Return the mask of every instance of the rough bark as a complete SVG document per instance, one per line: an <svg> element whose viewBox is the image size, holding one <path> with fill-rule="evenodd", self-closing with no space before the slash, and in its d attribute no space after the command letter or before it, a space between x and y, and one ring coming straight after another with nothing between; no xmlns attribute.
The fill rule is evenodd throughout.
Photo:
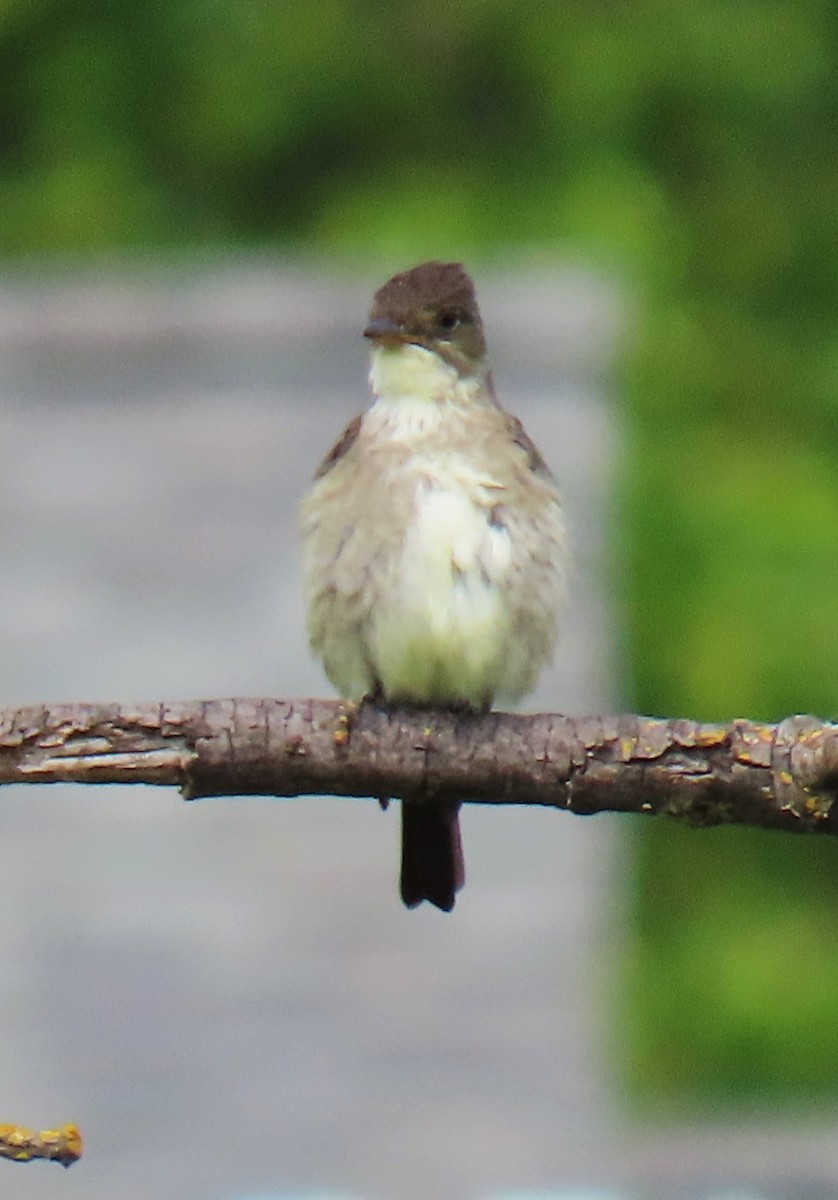
<svg viewBox="0 0 838 1200"><path fill-rule="evenodd" d="M481 715L404 709L384 711L367 703L359 708L322 700L233 699L173 704L64 704L0 711L0 783L139 783L179 787L187 799L236 794L288 797L314 793L348 796L398 797L416 803L456 797L471 802L552 806L580 814L608 811L664 814L700 826L737 823L794 831L838 832L833 803L838 795L838 726L799 715L773 725L738 719L725 724L702 724L686 719L663 720L631 715L576 717L548 714L523 715L495 712Z"/></svg>

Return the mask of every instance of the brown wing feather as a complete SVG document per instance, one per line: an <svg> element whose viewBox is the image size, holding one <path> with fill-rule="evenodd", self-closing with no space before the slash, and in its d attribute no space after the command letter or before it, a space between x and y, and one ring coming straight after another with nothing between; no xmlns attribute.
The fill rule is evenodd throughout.
<svg viewBox="0 0 838 1200"><path fill-rule="evenodd" d="M315 479L319 479L328 473L332 468L350 449L356 440L361 426L362 414L358 414L346 428L336 443L320 464L315 474Z"/></svg>
<svg viewBox="0 0 838 1200"><path fill-rule="evenodd" d="M554 482L554 477L552 473L534 443L526 432L521 421L506 410L498 399L491 373L486 378L487 388L496 406L503 414L509 436L526 454L530 468L535 474Z"/></svg>
<svg viewBox="0 0 838 1200"><path fill-rule="evenodd" d="M505 413L509 433L513 441L525 451L530 468L536 474L546 478L553 479L553 475L536 446L527 433L519 419L510 414Z"/></svg>

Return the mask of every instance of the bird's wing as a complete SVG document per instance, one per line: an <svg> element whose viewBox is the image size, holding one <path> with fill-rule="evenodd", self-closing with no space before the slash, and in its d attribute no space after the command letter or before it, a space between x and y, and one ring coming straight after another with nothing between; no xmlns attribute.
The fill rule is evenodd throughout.
<svg viewBox="0 0 838 1200"><path fill-rule="evenodd" d="M544 478L552 480L553 475L536 446L527 433L521 421L511 414L505 413L508 432L511 438L526 454L529 466L534 473Z"/></svg>
<svg viewBox="0 0 838 1200"><path fill-rule="evenodd" d="M362 414L358 414L349 424L333 447L322 461L315 474L315 479L319 479L327 474L346 454L355 442L361 426Z"/></svg>
<svg viewBox="0 0 838 1200"><path fill-rule="evenodd" d="M534 443L527 433L521 421L506 410L498 398L493 379L490 373L486 380L486 386L496 407L503 415L507 432L511 440L523 450L526 456L529 467L538 476L551 483L555 483L554 476Z"/></svg>

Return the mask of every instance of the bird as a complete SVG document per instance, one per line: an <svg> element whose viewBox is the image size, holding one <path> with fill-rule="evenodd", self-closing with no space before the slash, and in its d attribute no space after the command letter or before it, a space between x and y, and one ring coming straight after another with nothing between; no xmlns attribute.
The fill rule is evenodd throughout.
<svg viewBox="0 0 838 1200"><path fill-rule="evenodd" d="M496 701L515 702L533 690L540 670L552 660L568 575L569 553L563 506L557 483L520 421L498 403L489 368L483 326L472 280L460 262L428 261L395 275L375 293L364 335L370 346L371 405L348 425L320 466L299 510L308 640L331 682L345 702L486 712ZM401 899L409 909L424 901L449 912L465 879L457 800L417 802L402 801Z"/></svg>

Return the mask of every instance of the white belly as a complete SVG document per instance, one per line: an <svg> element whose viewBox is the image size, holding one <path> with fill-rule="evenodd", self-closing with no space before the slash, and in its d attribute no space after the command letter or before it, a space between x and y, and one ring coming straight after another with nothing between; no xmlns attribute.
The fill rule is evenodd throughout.
<svg viewBox="0 0 838 1200"><path fill-rule="evenodd" d="M476 500L474 491L463 483L449 488L417 486L416 514L405 540L403 556L396 569L393 590L374 615L370 641L371 657L387 697L432 703L462 702L478 708L491 702L502 681L509 628L504 588L511 566L511 545L507 529L491 524L490 508Z"/></svg>

